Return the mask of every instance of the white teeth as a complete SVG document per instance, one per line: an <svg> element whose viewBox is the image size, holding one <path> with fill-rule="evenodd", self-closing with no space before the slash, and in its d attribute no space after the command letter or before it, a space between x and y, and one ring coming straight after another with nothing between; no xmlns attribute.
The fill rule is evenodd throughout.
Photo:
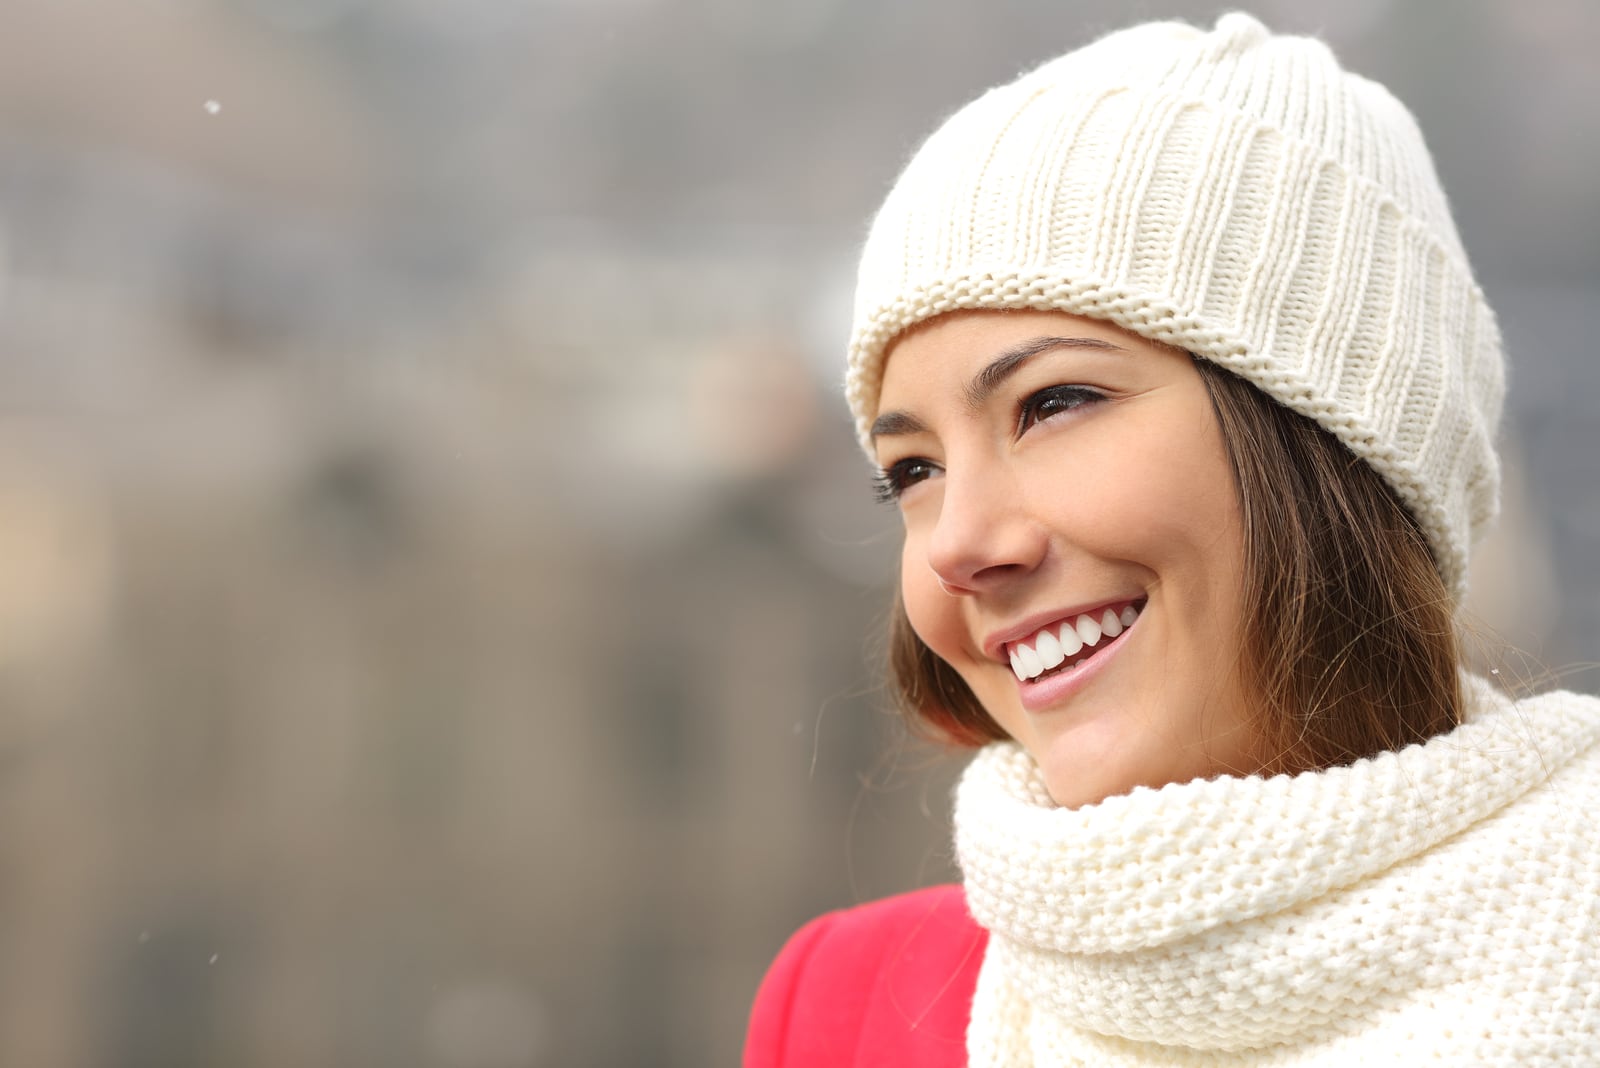
<svg viewBox="0 0 1600 1068"><path fill-rule="evenodd" d="M1034 678L1043 672L1044 668L1041 660L1037 653L1029 646L1019 643L1015 648L1023 669L1023 678Z"/></svg>
<svg viewBox="0 0 1600 1068"><path fill-rule="evenodd" d="M1065 659L1065 654L1059 641L1048 631L1042 631L1039 636L1035 648L1037 654L1045 671L1050 670L1060 665Z"/></svg>
<svg viewBox="0 0 1600 1068"><path fill-rule="evenodd" d="M1060 630L1059 642L1063 650L1064 655L1068 657L1075 656L1083 648L1083 643L1072 624L1068 623L1063 625Z"/></svg>
<svg viewBox="0 0 1600 1068"><path fill-rule="evenodd" d="M1058 633L1045 630L1038 633L1033 646L1020 642L1013 644L1008 653L1011 668L1019 680L1027 681L1056 668L1083 650L1097 645L1102 637L1115 638L1136 621L1141 611L1133 605L1127 605L1119 613L1110 608L1104 610L1099 620L1086 614L1061 625Z"/></svg>

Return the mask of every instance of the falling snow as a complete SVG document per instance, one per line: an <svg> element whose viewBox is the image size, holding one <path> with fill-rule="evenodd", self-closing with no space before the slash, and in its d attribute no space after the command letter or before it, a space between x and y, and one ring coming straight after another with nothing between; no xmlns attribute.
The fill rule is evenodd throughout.
<svg viewBox="0 0 1600 1068"><path fill-rule="evenodd" d="M206 112L211 115L216 115L221 111L221 106L220 102L214 99L208 99L203 105Z"/></svg>

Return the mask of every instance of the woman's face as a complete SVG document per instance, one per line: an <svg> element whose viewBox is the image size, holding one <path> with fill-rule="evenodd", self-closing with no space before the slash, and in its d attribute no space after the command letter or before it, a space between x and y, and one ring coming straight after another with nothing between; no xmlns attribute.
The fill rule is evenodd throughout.
<svg viewBox="0 0 1600 1068"><path fill-rule="evenodd" d="M1210 398L1190 356L1101 322L1061 313L976 311L942 315L903 334L889 352L873 438L885 493L898 499L905 526L901 587L909 620L924 643L958 672L993 719L1032 755L1057 803L1072 808L1145 787L1258 769L1249 703L1238 682L1243 554L1238 496Z"/></svg>

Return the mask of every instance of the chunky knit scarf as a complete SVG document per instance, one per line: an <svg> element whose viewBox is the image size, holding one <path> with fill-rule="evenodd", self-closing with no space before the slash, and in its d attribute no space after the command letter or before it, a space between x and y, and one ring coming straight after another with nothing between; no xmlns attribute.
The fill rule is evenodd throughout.
<svg viewBox="0 0 1600 1068"><path fill-rule="evenodd" d="M975 994L968 1046L972 1066L1421 1065L1600 1065L1600 700L1562 692L1516 702L1473 680L1465 725L1428 743L1325 772L1269 778L1225 778L1140 790L1073 811L1053 807L1032 761L1014 744L993 745L976 756L957 790L956 837L970 909L992 935Z"/></svg>

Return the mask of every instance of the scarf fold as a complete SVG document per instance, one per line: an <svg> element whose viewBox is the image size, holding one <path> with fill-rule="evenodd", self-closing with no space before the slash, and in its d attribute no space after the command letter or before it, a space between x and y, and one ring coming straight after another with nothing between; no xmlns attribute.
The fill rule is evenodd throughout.
<svg viewBox="0 0 1600 1068"><path fill-rule="evenodd" d="M1015 744L990 745L973 760L957 789L956 843L970 909L991 935L974 1002L968 1049L973 1066L1413 1063L1444 1054L1443 1064L1581 1064L1600 1046L1600 750L1600 700L1561 692L1513 703L1484 681L1470 680L1465 724L1426 743L1326 771L1267 779L1230 777L1144 789L1075 810L1054 808L1033 761Z"/></svg>

